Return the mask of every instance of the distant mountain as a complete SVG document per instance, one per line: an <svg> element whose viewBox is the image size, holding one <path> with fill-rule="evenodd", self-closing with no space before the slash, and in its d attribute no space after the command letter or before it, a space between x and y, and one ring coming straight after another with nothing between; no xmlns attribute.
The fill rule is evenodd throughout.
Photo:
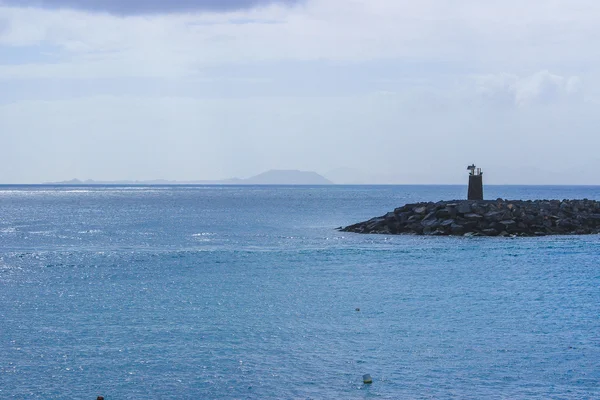
<svg viewBox="0 0 600 400"><path fill-rule="evenodd" d="M287 170L271 170L244 180L243 179L242 184L248 184L267 185L271 184L280 185L330 185L334 183L315 172L309 171Z"/></svg>
<svg viewBox="0 0 600 400"><path fill-rule="evenodd" d="M60 185L163 185L193 184L200 185L330 185L334 183L315 172L309 171L287 170L271 170L246 179L233 178L224 180L173 181L165 180L158 180L136 181L129 180L113 181L102 181L71 179L73 180L58 182L49 182L45 184Z"/></svg>

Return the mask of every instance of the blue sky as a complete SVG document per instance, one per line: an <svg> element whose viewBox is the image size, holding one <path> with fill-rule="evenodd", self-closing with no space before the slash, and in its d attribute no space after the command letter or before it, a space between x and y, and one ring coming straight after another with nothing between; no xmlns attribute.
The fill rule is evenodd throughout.
<svg viewBox="0 0 600 400"><path fill-rule="evenodd" d="M464 183L465 165L475 162L484 168L489 183L567 183L600 184L599 134L600 76L599 72L600 2L585 0L483 2L474 0L394 0L216 1L0 0L0 138L3 154L0 183L31 183L75 178L104 180L160 178L182 180L246 177L272 168L314 170L345 183Z"/></svg>

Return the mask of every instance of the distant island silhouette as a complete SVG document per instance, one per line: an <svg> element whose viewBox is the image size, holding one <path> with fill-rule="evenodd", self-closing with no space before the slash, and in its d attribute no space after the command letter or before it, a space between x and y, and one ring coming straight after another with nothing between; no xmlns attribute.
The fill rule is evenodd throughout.
<svg viewBox="0 0 600 400"><path fill-rule="evenodd" d="M287 170L270 170L246 179L235 178L220 180L175 181L175 180L131 180L106 181L84 180L74 179L66 181L43 183L51 185L187 185L285 185L332 185L334 183L321 175L313 171Z"/></svg>

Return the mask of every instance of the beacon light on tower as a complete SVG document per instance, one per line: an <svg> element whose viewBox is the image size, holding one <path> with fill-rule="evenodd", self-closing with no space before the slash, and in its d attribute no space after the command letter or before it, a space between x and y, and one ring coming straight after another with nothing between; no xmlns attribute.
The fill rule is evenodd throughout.
<svg viewBox="0 0 600 400"><path fill-rule="evenodd" d="M469 175L468 200L483 200L483 185L482 178L483 174L481 168L477 168L474 164L471 165L466 168L470 171Z"/></svg>

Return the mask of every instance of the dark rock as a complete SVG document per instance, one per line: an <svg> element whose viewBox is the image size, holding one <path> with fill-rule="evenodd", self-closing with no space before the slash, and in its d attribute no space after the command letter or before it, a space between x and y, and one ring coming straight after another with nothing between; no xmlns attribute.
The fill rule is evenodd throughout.
<svg viewBox="0 0 600 400"><path fill-rule="evenodd" d="M451 210L448 208L444 208L439 210L436 212L436 217L439 218L445 219L446 218L451 217Z"/></svg>
<svg viewBox="0 0 600 400"><path fill-rule="evenodd" d="M396 219L398 222L403 224L407 222L409 217L411 216L411 214L407 212L396 213Z"/></svg>
<svg viewBox="0 0 600 400"><path fill-rule="evenodd" d="M467 202L462 202L458 205L457 210L457 212L461 214L466 214L471 212L471 204Z"/></svg>
<svg viewBox="0 0 600 400"><path fill-rule="evenodd" d="M556 226L563 229L571 229L576 226L574 225L572 220L567 218L565 219L561 219L557 221L556 222ZM546 226L547 226L545 223L543 224Z"/></svg>
<svg viewBox="0 0 600 400"><path fill-rule="evenodd" d="M439 220L432 218L434 219L424 219L421 223L421 225L425 228L429 228L431 229L436 228L440 226L440 224Z"/></svg>
<svg viewBox="0 0 600 400"><path fill-rule="evenodd" d="M428 220L435 219L436 217L436 213L433 211L429 213L422 219L424 220Z"/></svg>
<svg viewBox="0 0 600 400"><path fill-rule="evenodd" d="M419 223L414 223L409 226L409 229L414 233L419 234L423 234L423 226Z"/></svg>
<svg viewBox="0 0 600 400"><path fill-rule="evenodd" d="M367 222L366 229L367 230L373 230L381 225L385 222L385 218L376 218Z"/></svg>
<svg viewBox="0 0 600 400"><path fill-rule="evenodd" d="M410 212L412 208L411 207L410 205L404 205L404 206L397 208L394 211L394 213L399 214L399 213Z"/></svg>
<svg viewBox="0 0 600 400"><path fill-rule="evenodd" d="M476 220L468 220L466 221L461 223L466 230L472 230L478 227L478 221Z"/></svg>
<svg viewBox="0 0 600 400"><path fill-rule="evenodd" d="M498 236L499 232L497 230L492 228L493 229L486 229L481 232L487 236Z"/></svg>
<svg viewBox="0 0 600 400"><path fill-rule="evenodd" d="M452 226L454 223L455 222L454 219L448 219L444 221L441 224L442 227L445 227Z"/></svg>
<svg viewBox="0 0 600 400"><path fill-rule="evenodd" d="M494 224L495 226L495 223L487 221L482 219L483 220L479 220L477 225L478 229L482 230L486 229L495 228L491 225Z"/></svg>
<svg viewBox="0 0 600 400"><path fill-rule="evenodd" d="M484 216L485 219L491 221L499 221L503 219L506 219L506 217L504 217L505 213L501 211L492 211L485 213Z"/></svg>
<svg viewBox="0 0 600 400"><path fill-rule="evenodd" d="M451 231L453 235L460 235L464 234L465 230L465 227L459 224L453 223L451 226Z"/></svg>
<svg viewBox="0 0 600 400"><path fill-rule="evenodd" d="M418 221L420 221L422 218L422 216L418 215L413 215L409 217L407 221L408 223L412 223Z"/></svg>
<svg viewBox="0 0 600 400"><path fill-rule="evenodd" d="M390 234L392 233L389 228L388 226L385 226L381 228L377 231L373 233L384 234Z"/></svg>
<svg viewBox="0 0 600 400"><path fill-rule="evenodd" d="M345 232L391 234L462 235L473 236L538 236L568 234L600 234L600 202L592 200L564 200L508 201L499 199L495 201L468 201L407 204L381 217L374 218L368 221L341 228Z"/></svg>

